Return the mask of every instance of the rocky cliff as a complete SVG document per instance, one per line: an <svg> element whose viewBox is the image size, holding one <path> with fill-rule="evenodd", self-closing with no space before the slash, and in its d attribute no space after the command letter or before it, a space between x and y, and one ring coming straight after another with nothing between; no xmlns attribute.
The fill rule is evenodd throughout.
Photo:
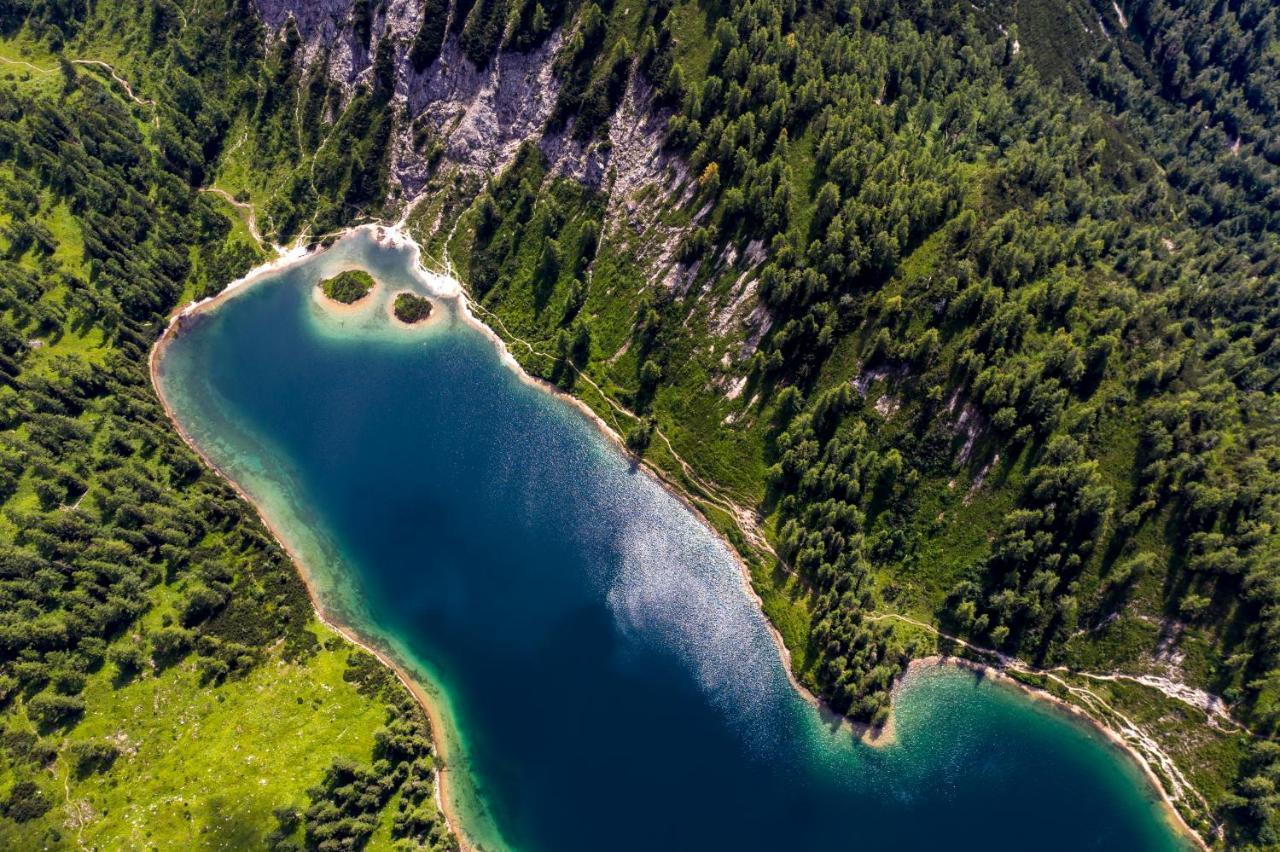
<svg viewBox="0 0 1280 852"><path fill-rule="evenodd" d="M571 177L602 192L607 200L604 238L626 239L648 283L700 301L716 337L739 339L732 362L745 365L772 320L755 297L755 278L765 254L758 245L744 257L721 257L721 262L736 269L737 284L732 293L713 299L710 293L688 292L700 270L677 262L675 248L687 228L698 225L707 211L700 211L683 227L663 222L662 211L689 201L698 187L682 159L664 148L668 112L656 107L652 89L641 75L631 74L619 106L610 119L603 137L581 143L564 130L550 130L548 124L561 87L553 68L557 52L572 33L573 23L549 36L539 47L527 52L499 51L486 67L478 68L463 54L457 35L448 32L439 56L419 72L409 58L410 47L423 22L424 0L389 0L361 5L361 0L256 0L271 39L278 38L292 20L302 40L306 63L327 62L329 76L348 91L369 77L382 40L392 38L395 61L394 99L402 113L391 154L391 176L403 199L413 199L426 185L434 170L453 168L484 176L495 175L510 163L522 142L537 142L553 173ZM411 143L415 127L425 123L443 144L443 157L434 167ZM356 12L368 13L368 47L357 32ZM725 366L735 376L741 368Z"/></svg>
<svg viewBox="0 0 1280 852"><path fill-rule="evenodd" d="M560 88L551 66L565 34L556 31L540 46L526 53L502 51L482 70L464 56L455 34L448 33L439 57L419 73L407 56L424 14L420 0L394 0L371 4L370 38L367 49L356 31L355 0L256 0L259 10L272 38L278 37L291 20L304 41L303 53L308 63L327 59L330 77L348 89L370 76L373 60L383 39L393 39L396 70L395 99L405 116L393 156L393 173L409 197L427 181L427 165L409 144L413 123L427 121L444 143L444 161L468 170L492 175L507 165L522 142L537 140L555 170L599 188L612 169L619 172L618 186L630 191L657 180L683 182L686 175L675 159L661 155L661 139L666 117L654 115L646 88L632 80L624 103L610 124L608 138L583 145L562 134L548 134L545 129Z"/></svg>

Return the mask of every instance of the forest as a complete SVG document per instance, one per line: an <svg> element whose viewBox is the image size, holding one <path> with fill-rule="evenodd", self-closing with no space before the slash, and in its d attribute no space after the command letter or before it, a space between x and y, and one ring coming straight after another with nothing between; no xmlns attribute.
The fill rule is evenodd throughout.
<svg viewBox="0 0 1280 852"><path fill-rule="evenodd" d="M166 417L148 377L148 352L176 306L218 291L264 257L234 209L205 189L233 115L271 112L262 27L243 3L204 4L180 23L169 3L148 4L140 21L128 4L6 4L0 29L0 383L0 843L8 848L51 848L91 841L104 847L180 845L209 830L269 848L353 849L376 837L409 848L457 848L436 806L434 753L422 710L383 665L319 625L295 567L246 503L188 449ZM231 748L273 772L269 785L248 777L220 785L236 801L218 803L192 769L226 760ZM135 96L100 66L72 61L105 45L138 50L150 64ZM204 723L235 738L235 744L182 737L183 725Z"/></svg>
<svg viewBox="0 0 1280 852"><path fill-rule="evenodd" d="M574 136L601 139L618 99L611 84L625 62L666 118L665 150L682 156L697 186L637 239L599 219L604 200L557 177L532 147L482 192L452 248L472 289L517 337L543 344L525 366L568 388L584 373L636 414L627 444L700 492L671 451L758 512L778 558L771 592L797 599L776 609L803 622L789 643L801 676L836 709L862 720L884 720L894 683L910 658L937 646L964 653L963 646L920 633L885 613L930 621L946 634L1045 669L1147 671L1157 654L1178 659L1178 675L1221 697L1251 734L1188 756L1215 801L1185 812L1194 826L1238 845L1280 843L1270 739L1277 727L1280 451L1277 443L1278 289L1275 11L1266 3L1065 5L1076 17L1053 18L1054 4L747 3L701 16L678 4L657 4L637 23L587 3L555 63L562 85L556 113ZM713 301L751 277L769 320L757 344L726 352ZM675 233L678 288L635 286L644 241ZM742 266L753 245L766 247L758 269Z"/></svg>
<svg viewBox="0 0 1280 852"><path fill-rule="evenodd" d="M173 436L146 385L145 350L178 302L214 292L258 260L260 246L208 187L254 203L268 240L314 239L401 205L389 152L406 138L442 200L410 223L432 251L448 250L477 306L530 346L524 366L621 421L629 448L685 487L748 559L766 610L788 643L799 679L845 715L880 723L906 663L930 651L1008 655L1042 672L1169 676L1223 700L1233 727L1221 731L1161 694L1092 684L1171 747L1203 798L1179 802L1184 817L1212 842L1239 848L1280 845L1280 759L1272 741L1280 724L1280 240L1280 63L1275 8L1261 0L989 0L980 4L883 0L749 0L745 3L427 0L413 32L386 37L387 3L356 0L343 23L369 64L352 84L338 84L334 51L310 53L292 21L268 36L243 0L199 6L151 0L141 18L106 6L29 1L3 10L5 44L31 44L32 61L7 48L0 128L4 203L2 451L5 721L20 720L3 786L9 819L37 813L56 791L32 767L50 756L108 774L122 765L101 744L57 745L87 709L78 686L105 661L123 675L193 658L214 685L247 676L275 640L301 658L311 646L308 603L287 561L248 512ZM403 92L455 46L476 70L551 45L555 100L540 139L528 139L501 174L474 174L453 163L444 128L409 110ZM305 806L278 814L281 842L355 844L389 800L423 802L425 745L398 746L397 795L360 764L332 763ZM661 151L686 177L615 202L608 181L582 183L558 170L551 154L569 143L606 158L628 93L662 123ZM77 45L113 45L154 106L139 105L73 56ZM443 845L429 816L408 814L395 825ZM402 713L384 736L420 736ZM146 622L162 598L171 623ZM752 530L725 506L748 508ZM36 77L20 60L57 72Z"/></svg>

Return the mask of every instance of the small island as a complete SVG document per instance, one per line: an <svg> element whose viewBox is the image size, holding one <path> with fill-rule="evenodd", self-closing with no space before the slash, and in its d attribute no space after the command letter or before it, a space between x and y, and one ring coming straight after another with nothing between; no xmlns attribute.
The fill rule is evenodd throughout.
<svg viewBox="0 0 1280 852"><path fill-rule="evenodd" d="M348 270L320 282L319 287L328 298L345 305L352 305L364 298L372 291L375 283L373 278L368 273L358 270Z"/></svg>
<svg viewBox="0 0 1280 852"><path fill-rule="evenodd" d="M428 318L432 311L432 303L426 298L411 292L401 292L395 298L393 311L395 318L406 324L415 324Z"/></svg>

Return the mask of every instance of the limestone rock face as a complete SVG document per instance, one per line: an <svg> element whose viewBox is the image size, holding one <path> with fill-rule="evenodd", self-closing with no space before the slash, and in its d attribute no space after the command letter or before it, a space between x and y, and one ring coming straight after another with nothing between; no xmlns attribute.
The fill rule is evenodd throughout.
<svg viewBox="0 0 1280 852"><path fill-rule="evenodd" d="M438 58L419 72L407 57L422 23L423 0L372 0L367 45L357 32L353 11L358 0L254 0L273 40L292 22L303 42L302 54L309 65L326 62L329 77L349 93L368 77L382 39L393 38L396 75L393 100L403 115L391 145L391 177L403 202L415 198L427 184L433 166L412 146L415 127L427 125L444 145L441 165L487 177L503 171L526 140L538 144L553 174L563 175L599 190L607 200L604 231L630 244L650 286L699 300L723 345L737 341L725 378L740 372L773 320L755 296L755 278L766 253L759 246L739 263L736 255L719 261L742 274L733 293L714 298L708 293L688 291L699 269L678 262L675 249L685 234L705 217L705 208L689 223L677 226L664 221L661 211L689 203L698 187L684 160L664 147L669 112L656 107L653 92L642 76L632 73L619 107L607 124L605 138L582 142L563 129L552 131L547 125L561 88L552 65L569 32L555 31L540 47L528 52L501 51L482 69L463 55L456 36L448 33Z"/></svg>
<svg viewBox="0 0 1280 852"><path fill-rule="evenodd" d="M303 54L307 63L327 62L329 77L348 90L369 77L374 56L382 39L394 39L396 59L395 101L411 120L425 117L444 141L447 161L471 170L492 174L508 164L522 141L540 137L559 90L551 64L562 37L557 33L539 48L526 54L502 52L485 69L478 69L462 54L455 36L449 35L437 60L418 73L407 57L422 21L422 0L394 0L374 5L368 47L356 33L352 0L255 0L272 39L277 38L291 20L304 42ZM402 122L393 152L392 173L408 198L427 182L427 165L413 152L411 122Z"/></svg>
<svg viewBox="0 0 1280 852"><path fill-rule="evenodd" d="M407 57L422 22L422 0L391 0L373 4L368 46L357 36L353 11L355 0L254 0L273 40L292 22L302 39L306 63L327 62L329 77L349 91L368 76L381 39L394 38L396 61L395 100L410 120L402 123L394 145L392 173L406 197L411 197L427 182L428 166L412 147L413 122L427 121L444 143L445 161L470 171L493 175L509 163L522 142L536 140L556 171L598 188L613 180L625 196L653 182L667 189L688 177L681 163L661 150L667 115L654 112L648 86L633 78L619 111L610 123L608 143L583 144L562 133L546 134L546 124L560 91L552 66L566 33L557 31L539 47L527 53L502 51L483 69L476 68L461 52L456 36L448 34L438 59L419 73Z"/></svg>

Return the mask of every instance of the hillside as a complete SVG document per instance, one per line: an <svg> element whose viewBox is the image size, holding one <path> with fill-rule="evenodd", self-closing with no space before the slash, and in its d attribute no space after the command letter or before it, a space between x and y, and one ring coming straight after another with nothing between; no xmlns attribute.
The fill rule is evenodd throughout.
<svg viewBox="0 0 1280 852"><path fill-rule="evenodd" d="M0 845L10 849L173 847L217 842L226 847L294 847L372 842L385 848L401 837L428 849L454 847L432 797L434 770L426 718L390 672L318 621L290 559L229 485L204 468L171 426L149 382L147 353L175 306L219 289L264 257L232 206L200 190L216 149L199 146L217 131L218 103L234 103L242 83L230 69L245 50L257 50L259 30L230 27L218 16L188 27L185 45L199 45L208 101L198 97L200 83L175 66L150 78L120 60L138 23L124 3L85 24L97 34L71 43L54 22L55 6L4 21L0 59L0 489Z"/></svg>
<svg viewBox="0 0 1280 852"><path fill-rule="evenodd" d="M164 312L231 279L277 242L312 241L362 217L403 218L441 267L454 271L527 369L582 397L739 547L802 682L853 718L883 720L891 687L911 657L941 651L975 656L1083 705L1146 755L1186 819L1212 843L1274 845L1280 687L1277 382L1280 50L1269 4L1058 0L970 3L540 3L454 0L179 4L156 0L142 18L114 6L32 5L5 18L6 283L8 453L6 610L36 613L59 628L6 643L11 717L24 720L86 631L65 626L81 591L131 601L114 640L164 611L200 636L260 648L307 628L305 604L249 640L218 632L255 583L298 584L264 535L273 580L251 579L254 561L228 532L143 540L113 494L124 488L159 514L179 511L165 482L217 489L155 415L139 364ZM142 561L143 583L68 561L56 543L108 531ZM145 416L155 420L149 444L111 419ZM232 498L232 530L256 524ZM121 84L87 59L108 61L133 88ZM88 519L63 511L86 492ZM84 445L85 465L61 448Z"/></svg>

